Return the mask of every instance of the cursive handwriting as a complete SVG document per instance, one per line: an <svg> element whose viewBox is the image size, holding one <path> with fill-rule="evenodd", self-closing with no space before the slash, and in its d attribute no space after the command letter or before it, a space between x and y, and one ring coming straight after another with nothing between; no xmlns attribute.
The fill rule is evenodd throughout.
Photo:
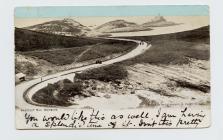
<svg viewBox="0 0 223 140"><path fill-rule="evenodd" d="M153 111L143 109L140 111L129 110L125 111L113 111L109 112L98 110L91 109L79 110L66 110L60 111L59 109L56 111L49 111L49 113L43 113L39 110L35 112L35 111L30 112L21 111L24 115L24 127L33 128L45 128L49 129L64 128L196 128L200 126L205 126L204 119L207 123L209 116L202 110L194 111L186 107L181 109L175 110L168 110L164 108L153 109ZM47 110L42 110L45 112Z"/></svg>

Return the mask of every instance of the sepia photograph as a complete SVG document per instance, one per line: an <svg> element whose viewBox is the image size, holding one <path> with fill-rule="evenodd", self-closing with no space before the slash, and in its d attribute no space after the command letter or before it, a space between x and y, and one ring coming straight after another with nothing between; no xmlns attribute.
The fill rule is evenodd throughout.
<svg viewBox="0 0 223 140"><path fill-rule="evenodd" d="M53 129L98 128L202 128L209 127L211 123L210 116L211 109L210 58L210 40L209 7L204 5L193 5L189 6L181 5L169 6L162 5L158 6L126 6L66 7L17 7L14 14L15 66L15 93L16 129Z"/></svg>

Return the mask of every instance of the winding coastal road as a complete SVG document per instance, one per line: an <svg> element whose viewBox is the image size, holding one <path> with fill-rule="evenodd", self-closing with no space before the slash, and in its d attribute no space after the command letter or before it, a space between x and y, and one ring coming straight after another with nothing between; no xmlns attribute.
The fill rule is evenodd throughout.
<svg viewBox="0 0 223 140"><path fill-rule="evenodd" d="M134 42L138 44L137 47L128 53L116 58L101 62L103 63L101 64L93 64L81 67L68 70L54 74L46 76L29 81L16 85L16 107L21 109L36 108L37 106L42 107L51 107L49 106L44 104L40 104L35 102L32 100L32 96L39 90L45 87L50 83L52 84L60 80L66 79L70 79L72 82L76 72L80 72L82 71L96 68L101 67L119 62L135 57L143 53L151 47L151 44L146 43L139 40L126 39L118 38L104 38L107 39L126 41Z"/></svg>

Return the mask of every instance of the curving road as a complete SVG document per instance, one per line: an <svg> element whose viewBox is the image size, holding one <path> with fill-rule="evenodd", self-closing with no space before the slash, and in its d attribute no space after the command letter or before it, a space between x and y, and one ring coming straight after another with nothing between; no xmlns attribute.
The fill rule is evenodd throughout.
<svg viewBox="0 0 223 140"><path fill-rule="evenodd" d="M80 72L82 71L100 67L108 65L126 60L137 56L143 53L152 46L150 45L152 44L148 44L139 40L126 39L116 38L106 38L104 39L120 40L125 41L129 41L137 43L138 45L137 47L128 53L116 58L112 59L102 62L102 64L94 64L68 70L54 74L29 81L19 84L16 87L16 107L21 109L36 108L36 106L49 107L53 107L46 105L37 103L33 101L32 100L32 96L39 90L46 86L47 86L48 83L54 83L60 80L65 79L69 79L73 81L74 75L75 77L75 72Z"/></svg>

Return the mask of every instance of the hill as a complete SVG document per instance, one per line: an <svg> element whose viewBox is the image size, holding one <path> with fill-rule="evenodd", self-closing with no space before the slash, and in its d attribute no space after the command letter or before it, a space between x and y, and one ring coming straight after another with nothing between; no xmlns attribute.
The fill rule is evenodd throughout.
<svg viewBox="0 0 223 140"><path fill-rule="evenodd" d="M114 29L119 28L129 27L136 26L137 24L132 22L128 22L124 20L113 20L115 21L111 21L103 24L95 28L97 31L105 32L109 32Z"/></svg>
<svg viewBox="0 0 223 140"><path fill-rule="evenodd" d="M176 25L178 24L170 21L168 21L162 16L157 16L155 17L150 21L143 24L142 25L142 26L151 27L160 27L171 26Z"/></svg>
<svg viewBox="0 0 223 140"><path fill-rule="evenodd" d="M89 28L72 19L66 18L62 20L57 20L46 22L39 24L23 28L26 29L41 32L47 33L60 35L73 36L85 36L90 30Z"/></svg>
<svg viewBox="0 0 223 140"><path fill-rule="evenodd" d="M111 33L126 32L134 32L147 30L151 30L151 29L147 27L143 27L139 25L135 24L137 23L130 22L123 20L113 20L115 21L111 21L103 24L95 28L96 31L104 33Z"/></svg>
<svg viewBox="0 0 223 140"><path fill-rule="evenodd" d="M158 65L161 64L167 65L172 64L179 64L177 65L187 64L191 62L191 59L202 60L209 60L210 56L210 47L209 26L205 26L194 30L182 32L163 35L148 36L126 37L124 38L129 38L133 39L142 40L148 42L152 44L152 47L147 51L143 54L135 58L121 62L122 64L129 65L140 63L146 63Z"/></svg>
<svg viewBox="0 0 223 140"><path fill-rule="evenodd" d="M181 32L168 34L157 35L149 36L142 36L126 37L122 37L124 38L128 38L141 40L153 42L154 41L171 40L183 40L189 42L197 42L209 44L210 42L210 35L209 26L206 26L193 30Z"/></svg>
<svg viewBox="0 0 223 140"><path fill-rule="evenodd" d="M74 37L58 35L46 33L43 33L34 31L26 30L28 29L15 28L15 51L29 51L40 50L56 48L63 48L80 47L86 45L90 45L98 43L99 39L90 38L86 37Z"/></svg>

